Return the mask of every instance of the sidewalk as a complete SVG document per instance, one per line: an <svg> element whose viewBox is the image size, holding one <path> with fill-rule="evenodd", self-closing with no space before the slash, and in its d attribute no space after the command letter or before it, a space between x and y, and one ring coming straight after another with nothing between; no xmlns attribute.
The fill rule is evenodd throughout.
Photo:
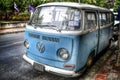
<svg viewBox="0 0 120 80"><path fill-rule="evenodd" d="M120 67L116 67L114 66L116 62L116 54L113 54L105 63L103 67L101 67L101 68L98 72L94 78L94 80L120 80ZM117 54L119 54L118 52Z"/></svg>
<svg viewBox="0 0 120 80"><path fill-rule="evenodd" d="M13 33L24 32L25 31L25 27L19 28L21 27L17 28L10 28L4 29L0 29L0 35Z"/></svg>

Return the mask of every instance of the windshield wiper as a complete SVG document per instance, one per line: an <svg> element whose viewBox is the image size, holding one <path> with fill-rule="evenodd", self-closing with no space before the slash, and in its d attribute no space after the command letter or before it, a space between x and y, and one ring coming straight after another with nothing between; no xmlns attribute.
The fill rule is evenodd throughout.
<svg viewBox="0 0 120 80"><path fill-rule="evenodd" d="M54 25L49 25L50 27L51 28L59 32L61 32L62 29L59 29L58 26Z"/></svg>
<svg viewBox="0 0 120 80"><path fill-rule="evenodd" d="M46 25L42 24L30 24L36 29L37 27L44 28L48 29L46 28L50 29L57 30L55 31L61 32L62 29L56 29L59 27L55 25L44 24Z"/></svg>
<svg viewBox="0 0 120 80"><path fill-rule="evenodd" d="M58 27L56 25L52 25L46 24L47 25L42 25L42 27L48 29L46 28L50 29L57 30L56 28Z"/></svg>
<svg viewBox="0 0 120 80"><path fill-rule="evenodd" d="M42 28L46 26L47 25L35 24L31 24L35 29L39 27Z"/></svg>
<svg viewBox="0 0 120 80"><path fill-rule="evenodd" d="M36 29L38 27L34 24L30 24Z"/></svg>

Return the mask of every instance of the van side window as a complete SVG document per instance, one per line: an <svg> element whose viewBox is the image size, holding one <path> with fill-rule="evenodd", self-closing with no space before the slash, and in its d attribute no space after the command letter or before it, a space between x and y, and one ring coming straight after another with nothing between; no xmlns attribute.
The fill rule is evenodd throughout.
<svg viewBox="0 0 120 80"><path fill-rule="evenodd" d="M35 23L37 23L39 19L38 20L38 15L39 11L37 9L34 13L33 17L35 18L32 18L32 22Z"/></svg>
<svg viewBox="0 0 120 80"><path fill-rule="evenodd" d="M85 15L85 29L92 29L96 27L97 23L96 13L94 12L86 12Z"/></svg>
<svg viewBox="0 0 120 80"><path fill-rule="evenodd" d="M112 23L114 20L114 16L111 12L110 14L110 22Z"/></svg>
<svg viewBox="0 0 120 80"><path fill-rule="evenodd" d="M107 18L107 13L100 13L99 16L100 22L100 26L106 25L108 23Z"/></svg>
<svg viewBox="0 0 120 80"><path fill-rule="evenodd" d="M107 13L107 24L111 23L110 22L110 13Z"/></svg>

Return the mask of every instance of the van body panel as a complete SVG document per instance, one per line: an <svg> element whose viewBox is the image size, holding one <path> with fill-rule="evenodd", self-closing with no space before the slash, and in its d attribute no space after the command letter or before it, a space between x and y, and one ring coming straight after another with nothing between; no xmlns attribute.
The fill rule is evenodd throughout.
<svg viewBox="0 0 120 80"><path fill-rule="evenodd" d="M74 77L79 75L85 70L82 68L86 68L86 64L89 56L92 52L94 58L98 54L109 45L109 41L111 40L112 36L112 29L114 22L112 18L112 12L108 10L100 7L84 4L62 2L59 3L49 3L38 6L32 16L26 27L24 39L25 39L24 45L26 48L26 54L23 55L23 58L28 62L35 68L40 68L40 70L45 71L43 70L53 73L65 76ZM108 19L110 20L108 22L107 18Z"/></svg>
<svg viewBox="0 0 120 80"><path fill-rule="evenodd" d="M78 42L77 38L78 40L77 36L63 35L59 34L59 35L49 33L39 32L31 30L28 30L28 28L25 32L25 40L28 40L29 44L29 49L27 49L27 56L34 60L35 60L41 63L46 64L50 66L52 66L62 68L64 69L64 64L72 64L76 65L76 61L77 53L79 51L75 51L78 50ZM70 56L68 60L64 60L59 57L57 53L59 49L61 49L62 48L66 48L64 49L68 50ZM37 48L37 44L38 42L42 42L44 44L45 48L44 52L42 53L41 54ZM55 41L54 38L56 39L60 39ZM38 37L35 36L40 36ZM46 35L46 40L45 38ZM74 70L76 70L75 68ZM51 38L53 39L50 39Z"/></svg>

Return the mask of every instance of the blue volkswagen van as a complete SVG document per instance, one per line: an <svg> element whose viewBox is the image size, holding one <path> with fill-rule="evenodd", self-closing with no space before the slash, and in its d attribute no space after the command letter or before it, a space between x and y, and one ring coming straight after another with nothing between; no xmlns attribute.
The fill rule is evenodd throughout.
<svg viewBox="0 0 120 80"><path fill-rule="evenodd" d="M92 5L75 3L67 2L55 2L51 3L48 3L37 6L31 18L27 24L26 26L24 46L26 47L26 52L23 56L24 60L25 60L32 65L36 69L43 72L44 71L68 77L72 77L79 76L85 69L91 65L93 60L96 56L98 54L104 49L110 45L110 42L112 38L112 28L114 24L114 18L113 14L110 10Z"/></svg>

